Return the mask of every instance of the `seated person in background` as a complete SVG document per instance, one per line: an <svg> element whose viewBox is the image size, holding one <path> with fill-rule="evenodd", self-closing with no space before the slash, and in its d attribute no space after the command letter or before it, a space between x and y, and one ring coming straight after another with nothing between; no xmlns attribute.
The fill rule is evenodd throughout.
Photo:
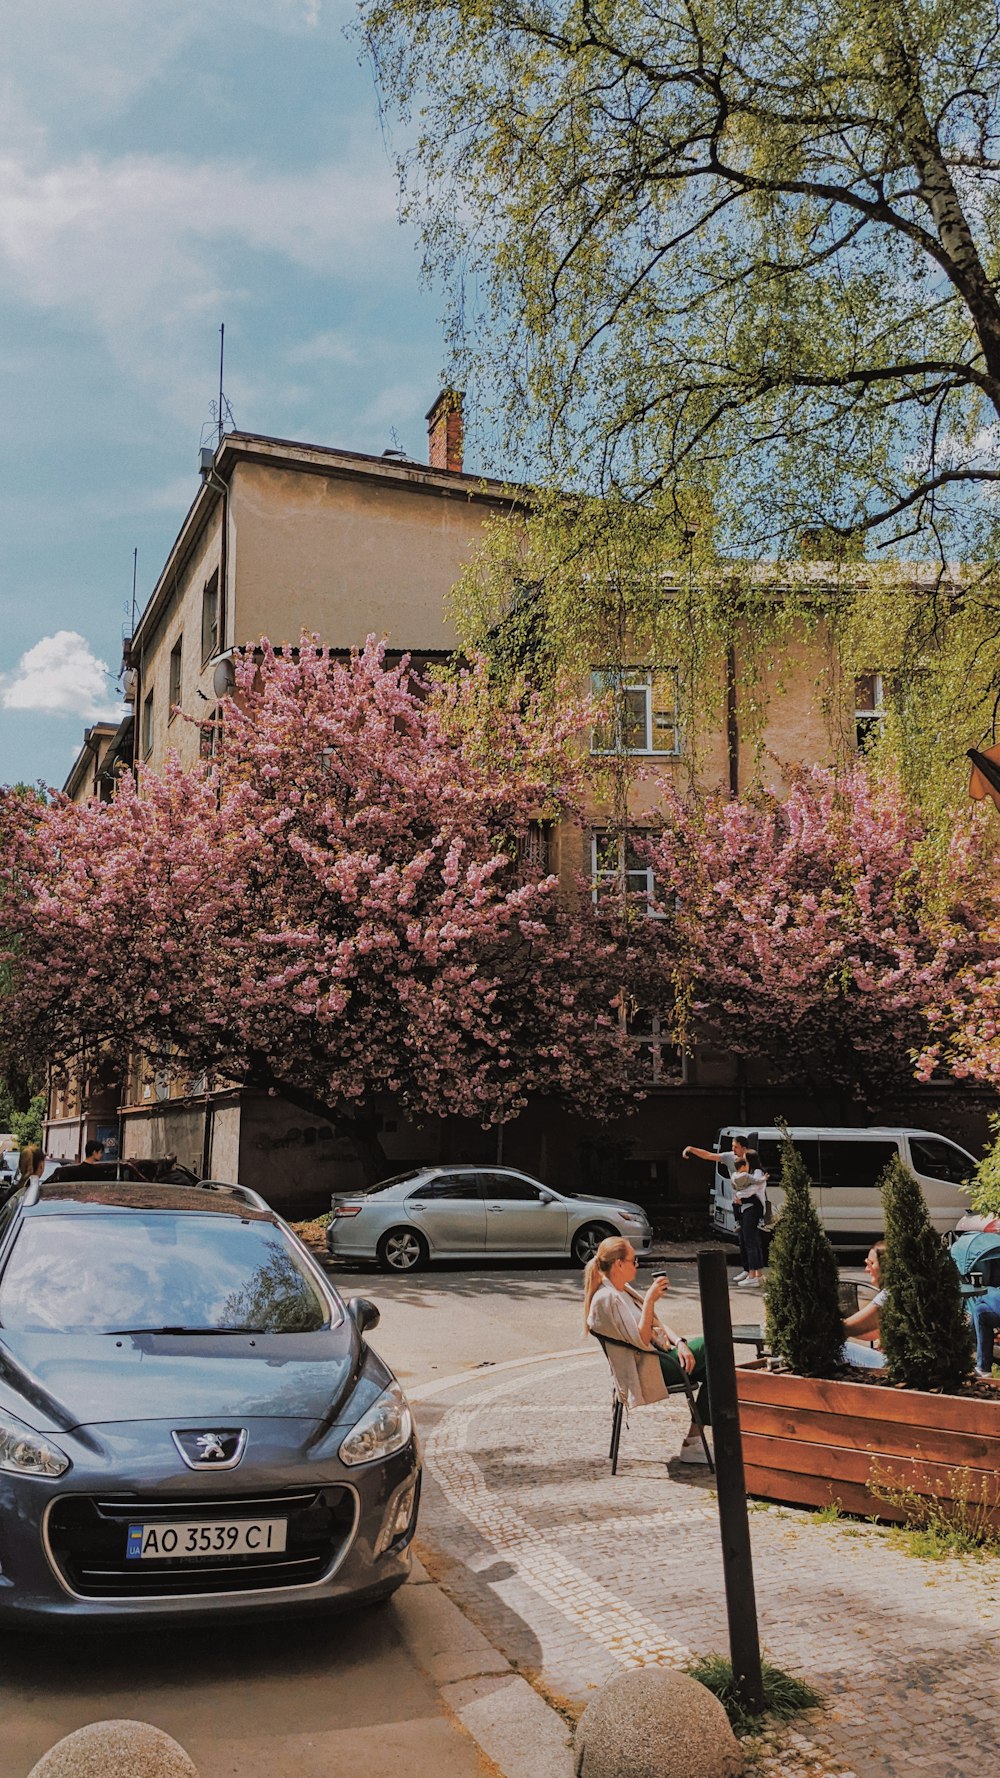
<svg viewBox="0 0 1000 1778"><path fill-rule="evenodd" d="M862 1368L885 1368L884 1356L877 1346L862 1343L865 1339L878 1340L881 1306L885 1302L887 1293L880 1285L881 1264L885 1251L885 1241L880 1239L870 1250L865 1261L865 1269L876 1290L875 1296L864 1306L844 1320L844 1327L849 1336L842 1350L843 1362Z"/></svg>
<svg viewBox="0 0 1000 1778"><path fill-rule="evenodd" d="M689 1341L655 1320L656 1304L669 1286L666 1277L655 1277L643 1295L632 1287L638 1267L635 1253L627 1238L611 1237L602 1241L585 1269L585 1324L590 1332L637 1349L635 1354L610 1346L607 1353L620 1390L628 1405L647 1405L667 1397L667 1386L680 1382L684 1371L698 1385L697 1406L704 1426L711 1424L703 1339L696 1337ZM696 1425L693 1419L681 1447L680 1460L687 1463L708 1463Z"/></svg>

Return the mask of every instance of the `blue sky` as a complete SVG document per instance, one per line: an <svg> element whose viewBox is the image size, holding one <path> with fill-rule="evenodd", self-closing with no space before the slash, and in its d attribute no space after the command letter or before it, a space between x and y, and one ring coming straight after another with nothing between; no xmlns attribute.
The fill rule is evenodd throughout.
<svg viewBox="0 0 1000 1778"><path fill-rule="evenodd" d="M0 80L0 779L62 783L87 723L115 711L122 631L128 627L133 548L138 547L138 597L143 605L198 484L197 453L216 389L220 321L226 322L226 391L240 429L379 452L395 441L420 460L427 454L424 419L443 369L442 296L421 288L415 235L397 222L391 147L383 140L370 73L342 32L354 9L343 0L198 0L38 0L35 6L0 0L4 52Z"/></svg>

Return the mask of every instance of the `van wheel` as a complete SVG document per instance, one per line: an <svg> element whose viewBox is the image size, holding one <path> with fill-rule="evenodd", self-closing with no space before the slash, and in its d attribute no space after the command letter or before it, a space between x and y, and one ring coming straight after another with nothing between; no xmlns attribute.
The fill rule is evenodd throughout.
<svg viewBox="0 0 1000 1778"><path fill-rule="evenodd" d="M399 1273L411 1272L422 1268L428 1263L429 1249L423 1236L411 1228L399 1227L387 1232L378 1243L377 1256L381 1269Z"/></svg>
<svg viewBox="0 0 1000 1778"><path fill-rule="evenodd" d="M595 1254L600 1243L606 1238L615 1236L617 1232L614 1228L596 1223L588 1223L579 1229L573 1237L571 1245L571 1256L581 1267L586 1265Z"/></svg>

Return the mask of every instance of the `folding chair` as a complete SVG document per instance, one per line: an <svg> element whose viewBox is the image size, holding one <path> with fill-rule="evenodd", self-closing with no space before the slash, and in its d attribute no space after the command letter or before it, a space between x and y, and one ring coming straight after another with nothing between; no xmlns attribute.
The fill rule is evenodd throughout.
<svg viewBox="0 0 1000 1778"><path fill-rule="evenodd" d="M613 1383L613 1405L611 1439L609 1453L613 1475L617 1474L618 1458L622 1427L626 1406L618 1385L610 1359L608 1349L614 1347L646 1353L647 1349L635 1346L630 1342L616 1340L590 1330L592 1335L599 1343L612 1371ZM694 1390L686 1371L682 1371L681 1379L677 1383L665 1384L668 1395L685 1394L693 1422L697 1427L710 1471L714 1474L715 1464L698 1408Z"/></svg>

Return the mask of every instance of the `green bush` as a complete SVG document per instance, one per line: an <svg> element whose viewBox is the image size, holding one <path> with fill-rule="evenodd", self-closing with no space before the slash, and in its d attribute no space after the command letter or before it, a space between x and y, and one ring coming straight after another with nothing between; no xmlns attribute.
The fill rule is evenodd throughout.
<svg viewBox="0 0 1000 1778"><path fill-rule="evenodd" d="M972 1210L977 1214L990 1217L1000 1214L1000 1116L994 1112L989 1119L991 1139L970 1181L969 1190Z"/></svg>
<svg viewBox="0 0 1000 1778"><path fill-rule="evenodd" d="M786 1197L771 1240L768 1279L765 1289L768 1340L771 1350L802 1376L829 1377L840 1369L844 1333L838 1294L838 1271L833 1249L811 1198L811 1180L800 1155L786 1134L782 1147L781 1185Z"/></svg>
<svg viewBox="0 0 1000 1778"><path fill-rule="evenodd" d="M880 1314L880 1340L891 1382L917 1389L950 1390L958 1388L973 1369L974 1349L972 1330L964 1309L956 1268L929 1219L921 1188L907 1166L898 1157L889 1164L881 1182L886 1248L880 1280L889 1293Z"/></svg>
<svg viewBox="0 0 1000 1778"><path fill-rule="evenodd" d="M25 1112L13 1111L10 1115L9 1123L6 1127L17 1137L19 1148L31 1144L42 1146L43 1123L46 1109L46 1099L44 1094L34 1095Z"/></svg>

